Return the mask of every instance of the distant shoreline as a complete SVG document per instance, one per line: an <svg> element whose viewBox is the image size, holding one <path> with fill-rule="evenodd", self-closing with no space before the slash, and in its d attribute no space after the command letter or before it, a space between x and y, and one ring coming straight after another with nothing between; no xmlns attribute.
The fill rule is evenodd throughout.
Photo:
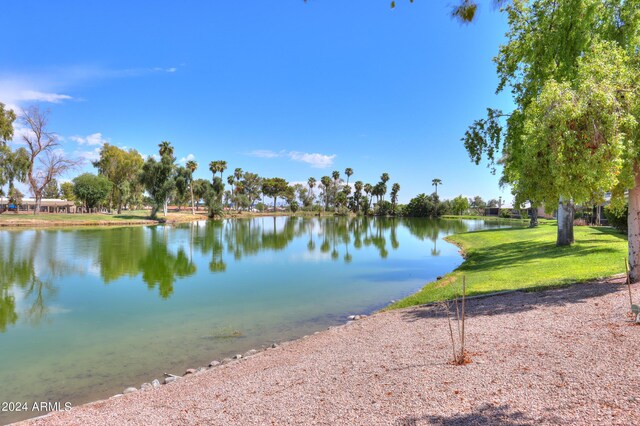
<svg viewBox="0 0 640 426"><path fill-rule="evenodd" d="M166 217L159 215L157 219L150 219L147 211L125 212L121 214L103 214L99 213L79 214L68 214L42 213L38 215L21 213L17 214L8 212L0 214L0 229L7 228L21 228L68 227L102 227L148 225L155 225L184 223L209 219L205 211L197 211L195 215L191 214L189 208L179 212L170 212ZM335 217L333 212L299 212L295 213L287 212L244 212L229 211L219 219L287 216L300 217ZM488 216L457 216L447 215L439 218L450 220L470 219L479 220L495 220L517 222L529 222L524 219L513 219Z"/></svg>
<svg viewBox="0 0 640 426"><path fill-rule="evenodd" d="M155 225L184 223L209 219L205 211L201 210L192 215L188 209L181 212L170 212L166 217L159 215L157 219L150 219L147 211L125 212L119 215L102 214L98 213L82 214L64 214L42 213L38 215L20 213L18 214L6 212L0 215L0 229L7 228L21 228L68 227L101 227L147 225ZM299 212L295 214L288 212L239 212L232 211L227 213L219 219L286 216L305 217L333 217L333 213Z"/></svg>

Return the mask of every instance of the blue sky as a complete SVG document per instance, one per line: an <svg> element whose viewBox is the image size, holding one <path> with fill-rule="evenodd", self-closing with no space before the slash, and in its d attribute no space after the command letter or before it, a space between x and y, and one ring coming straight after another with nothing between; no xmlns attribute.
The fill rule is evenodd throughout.
<svg viewBox="0 0 640 426"><path fill-rule="evenodd" d="M145 155L155 154L162 139L171 141L178 159L194 158L200 165L195 177L210 178L209 161L226 159L230 171L237 167L266 176L281 176L294 183L353 167L352 181L377 182L382 171L401 185L401 203L420 193L434 191L430 181L436 177L444 181L438 192L445 198L463 195L511 199L509 192L498 188L498 177L490 174L488 167L472 165L460 140L469 123L483 116L487 106L511 109L509 94L494 95L497 80L492 60L507 28L505 17L483 1L475 24L464 26L449 18L451 1L437 0L398 1L398 7L390 10L389 1L287 0L125 2L116 0L91 2L28 0L3 3L3 41L0 45L0 102L19 108L36 103L50 110L49 128L61 137L61 146L70 157L94 158L103 142L136 149ZM88 161L77 173L94 170Z"/></svg>

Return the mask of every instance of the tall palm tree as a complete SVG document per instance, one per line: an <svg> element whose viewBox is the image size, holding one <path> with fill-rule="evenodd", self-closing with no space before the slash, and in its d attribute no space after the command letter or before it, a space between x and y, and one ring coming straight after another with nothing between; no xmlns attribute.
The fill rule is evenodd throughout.
<svg viewBox="0 0 640 426"><path fill-rule="evenodd" d="M398 193L400 189L400 185L397 183L392 184L392 189L390 194L391 196L392 210L395 215L395 209L397 202L398 197Z"/></svg>
<svg viewBox="0 0 640 426"><path fill-rule="evenodd" d="M214 179L216 174L219 170L219 166L218 161L211 161L209 164L209 170L212 172Z"/></svg>
<svg viewBox="0 0 640 426"><path fill-rule="evenodd" d="M355 191L354 195L354 199L356 204L356 211L358 212L360 209L360 199L362 190L364 185L362 181L356 181L354 185Z"/></svg>
<svg viewBox="0 0 640 426"><path fill-rule="evenodd" d="M195 205L194 201L193 184L193 172L197 169L198 165L196 161L192 160L190 160L185 165L190 174L189 179L190 177L190 184L189 182L191 196L192 206L192 214L195 215Z"/></svg>
<svg viewBox="0 0 640 426"><path fill-rule="evenodd" d="M313 192L313 188L314 188L316 184L316 180L314 177L310 177L308 180L309 191L308 193L309 201L310 199L309 204L313 201L313 198L312 197L314 196Z"/></svg>
<svg viewBox="0 0 640 426"><path fill-rule="evenodd" d="M435 186L435 192L436 196L437 194L438 185L442 185L442 183L441 179L437 178L434 178L432 181L432 185Z"/></svg>
<svg viewBox="0 0 640 426"><path fill-rule="evenodd" d="M386 193L386 185L382 182L380 182L374 186L372 190L372 195L376 196L377 200L377 203L380 203L381 200L384 200L384 196Z"/></svg>
<svg viewBox="0 0 640 426"><path fill-rule="evenodd" d="M346 168L345 170L345 174L347 177L347 187L349 184L349 179L352 174L353 176L353 172L352 168Z"/></svg>
<svg viewBox="0 0 640 426"><path fill-rule="evenodd" d="M165 155L165 153L170 156L173 156L174 150L170 142L166 141L162 141L158 146L159 146L159 153L161 157Z"/></svg>
<svg viewBox="0 0 640 426"><path fill-rule="evenodd" d="M242 177L243 172L242 168L236 168L233 174L236 180L239 181Z"/></svg>
<svg viewBox="0 0 640 426"><path fill-rule="evenodd" d="M231 189L231 196L233 199L234 192L235 176L234 174L230 174L227 179L227 183L230 185Z"/></svg>
<svg viewBox="0 0 640 426"><path fill-rule="evenodd" d="M335 187L337 188L340 177L340 172L338 171L333 171L332 174L332 179L333 177Z"/></svg>
<svg viewBox="0 0 640 426"><path fill-rule="evenodd" d="M219 163L219 170L221 174L221 180L223 180L223 173L227 168L227 162L224 160L220 160Z"/></svg>
<svg viewBox="0 0 640 426"><path fill-rule="evenodd" d="M371 199L370 193L371 195L373 188L373 187L370 183L366 183L364 186L364 190L367 195L368 199L368 206L367 211L370 211Z"/></svg>
<svg viewBox="0 0 640 426"><path fill-rule="evenodd" d="M329 200L329 189L331 185L331 178L328 176L324 176L321 178L321 182L324 188L325 198L325 211L328 210Z"/></svg>

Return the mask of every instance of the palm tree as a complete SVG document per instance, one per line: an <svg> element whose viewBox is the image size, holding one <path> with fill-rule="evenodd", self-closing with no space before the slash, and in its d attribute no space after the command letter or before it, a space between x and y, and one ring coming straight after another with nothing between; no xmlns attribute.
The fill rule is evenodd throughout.
<svg viewBox="0 0 640 426"><path fill-rule="evenodd" d="M191 196L192 206L192 214L195 215L195 205L194 201L193 184L193 172L197 169L198 165L196 161L192 160L191 160L187 162L185 166L189 170L190 174L189 179L190 177L190 184L189 182Z"/></svg>
<svg viewBox="0 0 640 426"><path fill-rule="evenodd" d="M364 186L364 190L367 195L368 199L368 206L367 211L370 211L371 198L370 195L372 192L373 188L371 184L370 183L366 183Z"/></svg>
<svg viewBox="0 0 640 426"><path fill-rule="evenodd" d="M233 198L234 194L235 175L234 174L230 174L227 179L227 181L231 188L231 198Z"/></svg>
<svg viewBox="0 0 640 426"><path fill-rule="evenodd" d="M346 168L345 170L345 174L347 177L347 187L349 183L349 179L352 174L353 176L353 172L352 168Z"/></svg>
<svg viewBox="0 0 640 426"><path fill-rule="evenodd" d="M219 169L219 166L218 161L211 161L209 165L209 169L212 173L214 178Z"/></svg>
<svg viewBox="0 0 640 426"><path fill-rule="evenodd" d="M392 186L391 194L392 210L395 215L395 210L398 197L398 193L400 189L400 185L398 183L394 183Z"/></svg>
<svg viewBox="0 0 640 426"><path fill-rule="evenodd" d="M331 178L328 176L324 176L321 178L321 182L324 188L325 198L325 211L328 210L329 200L329 189L331 185Z"/></svg>
<svg viewBox="0 0 640 426"><path fill-rule="evenodd" d="M159 153L161 157L165 155L165 153L170 156L173 156L174 150L174 148L172 147L170 142L166 141L162 141L158 146L159 146Z"/></svg>
<svg viewBox="0 0 640 426"><path fill-rule="evenodd" d="M221 180L223 180L223 173L227 168L227 162L223 160L215 160L217 161L212 161L210 164L210 169L214 175L214 178L217 172L221 172Z"/></svg>
<svg viewBox="0 0 640 426"><path fill-rule="evenodd" d="M308 184L309 188L308 196L310 201L309 202L310 204L313 200L312 196L313 197L314 196L313 191L312 191L316 184L316 180L314 177L310 177L308 180Z"/></svg>
<svg viewBox="0 0 640 426"><path fill-rule="evenodd" d="M219 170L221 174L221 180L223 180L223 173L227 168L227 162L224 160L220 160L219 163Z"/></svg>
<svg viewBox="0 0 640 426"><path fill-rule="evenodd" d="M236 180L239 181L241 179L243 172L241 168L236 168L233 174Z"/></svg>
<svg viewBox="0 0 640 426"><path fill-rule="evenodd" d="M332 177L334 182L334 186L337 192L338 185L340 178L340 172L338 171L333 171L332 173Z"/></svg>
<svg viewBox="0 0 640 426"><path fill-rule="evenodd" d="M382 182L382 183L386 184L386 182L390 179L389 174L385 172L384 174L383 172L380 178Z"/></svg>
<svg viewBox="0 0 640 426"><path fill-rule="evenodd" d="M354 195L354 199L356 203L356 211L357 213L360 209L360 202L361 192L363 189L363 185L364 185L362 181L356 181L354 185L355 191Z"/></svg>
<svg viewBox="0 0 640 426"><path fill-rule="evenodd" d="M438 185L442 185L442 183L441 179L437 178L434 178L432 181L432 185L435 186L435 192L436 196L437 194Z"/></svg>
<svg viewBox="0 0 640 426"><path fill-rule="evenodd" d="M379 182L373 187L372 191L372 195L376 196L377 202L377 204L379 204L382 198L383 200L384 196L385 192L386 194L386 186L383 182Z"/></svg>

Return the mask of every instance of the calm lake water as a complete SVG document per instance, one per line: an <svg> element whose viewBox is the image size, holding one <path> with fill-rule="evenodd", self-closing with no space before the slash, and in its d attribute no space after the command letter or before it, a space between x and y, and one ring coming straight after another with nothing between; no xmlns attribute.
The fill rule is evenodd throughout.
<svg viewBox="0 0 640 426"><path fill-rule="evenodd" d="M496 222L406 219L374 219L266 217L203 222L171 226L0 231L0 403L26 402L30 410L34 402L70 402L74 405L117 394L127 387L162 378L163 371L181 375L186 368L205 366L212 360L308 334L345 321L348 314L369 313L420 289L425 283L456 268L462 260L456 247L441 240L445 235L500 225ZM41 412L0 412L0 424L45 413Z"/></svg>

